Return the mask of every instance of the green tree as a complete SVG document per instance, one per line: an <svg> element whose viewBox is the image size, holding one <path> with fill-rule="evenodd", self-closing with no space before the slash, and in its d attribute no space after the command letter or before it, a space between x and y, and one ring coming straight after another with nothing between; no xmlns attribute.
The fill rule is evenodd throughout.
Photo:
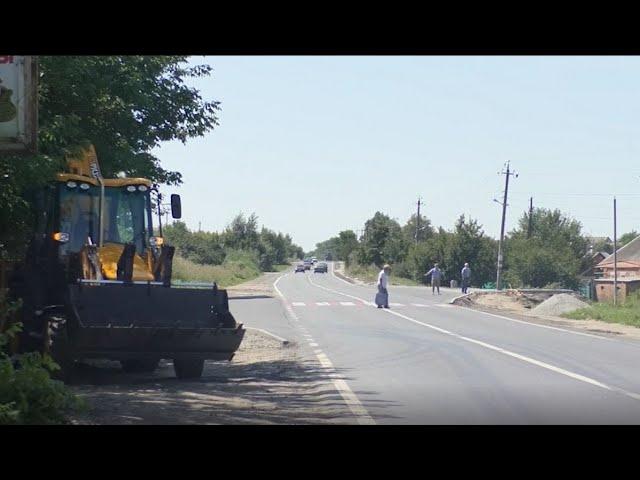
<svg viewBox="0 0 640 480"><path fill-rule="evenodd" d="M588 242L581 232L581 223L557 210L538 208L533 213L534 228L530 238L526 235L529 221L527 212L520 219L517 228L511 232L505 243L505 279L514 286L542 287L555 284L571 288L577 287L579 274L585 267L587 246Z"/></svg>
<svg viewBox="0 0 640 480"><path fill-rule="evenodd" d="M344 230L339 233L338 237L337 248L337 252L338 256L337 259L347 262L349 261L349 257L353 251L357 249L359 243L356 234L351 230Z"/></svg>
<svg viewBox="0 0 640 480"><path fill-rule="evenodd" d="M640 234L634 230L631 230L633 231L624 234L620 237L619 238L617 243L619 248L625 245L639 236ZM613 252L608 252L611 253Z"/></svg>
<svg viewBox="0 0 640 480"><path fill-rule="evenodd" d="M423 215L420 215L420 220L418 225L416 224L417 220L417 214L413 214L407 221L407 223L401 228L406 242L409 243L416 243L416 226L418 226L418 234L417 238L418 242L424 241L430 238L434 235L434 230L429 219Z"/></svg>
<svg viewBox="0 0 640 480"><path fill-rule="evenodd" d="M0 251L4 250L6 255L17 258L23 254L32 226L31 213L32 193L63 168L62 156L76 145L88 142L94 143L104 176L113 176L122 170L130 176L142 176L161 183L181 184L180 172L162 169L159 158L151 152L163 141L179 140L184 143L190 138L204 135L218 124L219 102L204 100L198 90L186 84L190 79L205 77L211 75L211 67L205 65L189 66L186 56L40 56L39 61L39 154L28 156L3 156L0 161Z"/></svg>
<svg viewBox="0 0 640 480"><path fill-rule="evenodd" d="M379 267L388 262L394 263L402 261L406 255L407 249L407 244L403 237L401 228L397 221L380 212L376 212L372 218L366 221L362 240L358 253L358 263L365 265L374 264Z"/></svg>
<svg viewBox="0 0 640 480"><path fill-rule="evenodd" d="M217 112L220 108L218 101L205 101L198 90L186 84L189 79L210 76L212 68L207 65L190 66L185 56L41 56L39 60L40 75L39 96L39 145L44 155L61 156L69 147L86 140L94 143L104 176L112 176L121 170L132 176L142 176L162 183L181 184L181 173L162 169L159 158L150 152L163 141L179 140L184 143L190 138L202 136L218 124Z"/></svg>

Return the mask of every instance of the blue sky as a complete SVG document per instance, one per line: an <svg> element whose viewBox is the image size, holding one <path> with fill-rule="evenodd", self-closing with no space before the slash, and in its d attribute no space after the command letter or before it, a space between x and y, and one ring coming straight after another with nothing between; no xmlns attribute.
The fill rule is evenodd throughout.
<svg viewBox="0 0 640 480"><path fill-rule="evenodd" d="M155 151L165 167L183 172L184 186L164 188L167 193L180 193L183 200L183 218L191 229L222 230L238 212L256 213L262 225L291 235L305 250L345 229L359 229L378 209L403 223L415 210L418 195L426 202L422 211L435 225L450 228L461 213L479 220L488 235L499 236L501 208L492 198L501 199L504 181L497 173L509 159L519 176L511 182L507 227L510 231L533 195L535 206L560 209L582 222L586 234L613 236L612 197L618 195L618 233L640 228L640 162L640 57L424 57L224 56L220 57L192 57L192 63L209 63L214 69L212 77L192 81L206 99L221 100L220 126L202 138L164 144Z"/></svg>

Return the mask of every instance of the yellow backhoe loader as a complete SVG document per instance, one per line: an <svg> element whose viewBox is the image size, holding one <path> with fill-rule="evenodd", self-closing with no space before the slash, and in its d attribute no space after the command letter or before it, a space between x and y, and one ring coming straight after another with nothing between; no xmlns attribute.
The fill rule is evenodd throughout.
<svg viewBox="0 0 640 480"><path fill-rule="evenodd" d="M125 371L154 371L161 359L172 359L178 378L197 378L201 376L205 359L231 360L246 332L229 311L227 292L214 283L194 285L184 288L171 284L171 268L175 248L163 242L160 210L161 194L152 182L143 178L103 179L94 147L90 145L67 157L67 172L57 174L55 180L36 194L36 217L35 234L30 243L25 261L14 273L9 285L11 297L23 299L22 317L23 331L19 339L19 350L49 352L62 368L62 377L67 379L75 361L84 358L105 358L120 361ZM181 218L180 196L171 195L171 206L173 218ZM158 214L158 232L154 233L152 219L155 208Z"/></svg>

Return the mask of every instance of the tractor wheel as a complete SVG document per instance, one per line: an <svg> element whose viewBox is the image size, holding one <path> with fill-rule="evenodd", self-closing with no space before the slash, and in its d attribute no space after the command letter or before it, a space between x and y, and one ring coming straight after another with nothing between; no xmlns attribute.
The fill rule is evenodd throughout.
<svg viewBox="0 0 640 480"><path fill-rule="evenodd" d="M127 373L151 373L155 371L158 367L160 360L158 359L153 360L145 359L130 359L126 360L121 361L122 370Z"/></svg>
<svg viewBox="0 0 640 480"><path fill-rule="evenodd" d="M177 378L182 379L188 379L201 378L204 366L204 359L174 359L173 361L175 373Z"/></svg>
<svg viewBox="0 0 640 480"><path fill-rule="evenodd" d="M75 364L75 360L72 353L72 349L67 330L66 320L56 316L56 318L48 319L47 324L47 330L45 346L45 353L49 354L55 362L59 365L60 369L51 374L52 378L58 379L67 383L71 381Z"/></svg>

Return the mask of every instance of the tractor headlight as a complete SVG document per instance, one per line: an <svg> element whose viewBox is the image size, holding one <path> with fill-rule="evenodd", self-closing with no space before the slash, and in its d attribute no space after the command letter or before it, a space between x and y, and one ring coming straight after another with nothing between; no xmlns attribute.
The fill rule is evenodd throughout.
<svg viewBox="0 0 640 480"><path fill-rule="evenodd" d="M53 239L61 243L65 243L69 241L69 234L64 232L57 232L52 234Z"/></svg>
<svg viewBox="0 0 640 480"><path fill-rule="evenodd" d="M150 245L153 246L159 246L163 245L164 241L163 237L150 237L149 240Z"/></svg>
<svg viewBox="0 0 640 480"><path fill-rule="evenodd" d="M134 192L136 191L136 187L134 185L130 185L126 187L126 190L129 192Z"/></svg>
<svg viewBox="0 0 640 480"><path fill-rule="evenodd" d="M70 188L75 188L77 187L77 183L74 181L68 181L66 184L67 187Z"/></svg>
<svg viewBox="0 0 640 480"><path fill-rule="evenodd" d="M81 183L80 186L81 189L86 191L87 190L90 188L90 185L85 183Z"/></svg>
<svg viewBox="0 0 640 480"><path fill-rule="evenodd" d="M140 192L144 192L148 190L148 187L145 185L140 185L139 184L138 189Z"/></svg>

